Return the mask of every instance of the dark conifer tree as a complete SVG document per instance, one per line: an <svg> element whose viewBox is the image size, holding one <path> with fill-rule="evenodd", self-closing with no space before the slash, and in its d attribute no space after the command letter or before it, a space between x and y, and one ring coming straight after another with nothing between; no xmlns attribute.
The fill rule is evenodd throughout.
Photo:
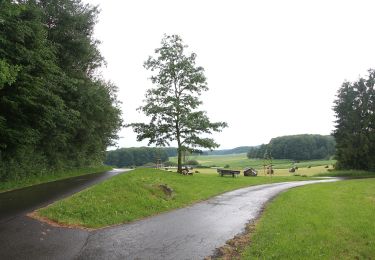
<svg viewBox="0 0 375 260"><path fill-rule="evenodd" d="M374 106L375 97L374 94L375 70L369 70L369 74L367 78L361 78L357 81L353 82L344 82L339 90L335 101L334 108L336 115L336 128L333 133L336 139L337 147L337 152L336 156L338 161L337 166L344 169L352 169L371 170L375 168L375 126L374 115L375 111Z"/></svg>

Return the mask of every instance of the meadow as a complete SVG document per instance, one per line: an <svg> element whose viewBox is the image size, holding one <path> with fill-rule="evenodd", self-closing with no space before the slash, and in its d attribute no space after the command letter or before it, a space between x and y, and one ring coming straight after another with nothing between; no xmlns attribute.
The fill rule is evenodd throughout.
<svg viewBox="0 0 375 260"><path fill-rule="evenodd" d="M186 160L196 160L201 165L207 167L218 167L222 168L229 164L229 169L242 170L247 167L251 167L257 169L261 173L264 168L264 164L269 164L269 162L261 159L248 159L245 152L240 154L220 155L194 155L186 157ZM284 175L289 174L288 170L293 166L298 166L299 168L306 168L306 170L304 169L304 173L298 170L297 174L304 174L311 175L327 171L327 168L332 169L336 161L334 160L315 160L294 162L293 160L285 159L276 159L271 161L275 169L280 169L275 172ZM208 170L199 169L199 171L209 173L216 172L216 170ZM169 160L173 162L177 162L177 157L170 157ZM308 170L308 166L314 169ZM323 167L328 166L328 168Z"/></svg>
<svg viewBox="0 0 375 260"><path fill-rule="evenodd" d="M308 167L300 168L293 173L289 173L289 168L281 168L283 169L275 168L274 171L274 177L281 176L319 176L324 177L329 176L333 177L338 176L340 176L336 174L336 176L333 172L327 171L334 168L330 164L329 167L323 166L318 166L307 168ZM210 174L217 175L217 169L215 168L193 168L192 172L194 173L205 174ZM268 176L262 166L261 168L258 168L258 176ZM170 171L176 172L176 171L175 167L174 169L170 169ZM243 169L239 170L242 172L240 174L242 177L243 173Z"/></svg>

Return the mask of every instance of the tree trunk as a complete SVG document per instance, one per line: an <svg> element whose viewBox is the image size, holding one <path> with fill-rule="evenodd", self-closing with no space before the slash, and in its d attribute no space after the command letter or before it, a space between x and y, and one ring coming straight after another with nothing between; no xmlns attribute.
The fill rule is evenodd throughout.
<svg viewBox="0 0 375 260"><path fill-rule="evenodd" d="M178 167L177 172L181 174L182 172L182 164L181 166L182 162L182 151L180 147L178 149Z"/></svg>

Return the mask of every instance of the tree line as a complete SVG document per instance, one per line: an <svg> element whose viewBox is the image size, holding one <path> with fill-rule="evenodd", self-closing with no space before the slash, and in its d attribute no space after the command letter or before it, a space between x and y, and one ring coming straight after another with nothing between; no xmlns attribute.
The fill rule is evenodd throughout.
<svg viewBox="0 0 375 260"><path fill-rule="evenodd" d="M247 153L253 147L249 146L241 146L239 147L238 147L230 149L225 149L209 151L210 150L206 151L208 150L202 152L202 155L223 155L234 154Z"/></svg>
<svg viewBox="0 0 375 260"><path fill-rule="evenodd" d="M1 181L12 179L20 179L32 174L48 174L57 169L80 167L102 163L107 145L111 145L116 138L116 133L122 124L114 85L101 79L97 69L105 63L98 49L99 42L93 37L94 26L97 21L98 9L79 0L21 0L17 1L3 0L0 4L0 175Z"/></svg>
<svg viewBox="0 0 375 260"><path fill-rule="evenodd" d="M338 90L337 97L334 103L334 110L336 115L334 135L337 143L337 168L344 169L375 170L375 91L374 87L375 81L375 71L370 69L367 77L361 77L356 81L352 82L346 81L342 84L341 88Z"/></svg>
<svg viewBox="0 0 375 260"><path fill-rule="evenodd" d="M248 151L247 156L249 158L260 158L271 157L275 159L309 160L318 159L327 159L335 154L335 140L333 136L315 135L304 134L300 135L283 136L274 138L267 144L263 144L257 147L253 147Z"/></svg>
<svg viewBox="0 0 375 260"><path fill-rule="evenodd" d="M173 149L177 152L176 148L163 148L141 147L135 147L131 148L121 148L116 150L108 151L105 160L105 164L112 166L120 167L125 167L142 166L148 164L156 164L160 159L160 162L164 162L168 161L168 153Z"/></svg>

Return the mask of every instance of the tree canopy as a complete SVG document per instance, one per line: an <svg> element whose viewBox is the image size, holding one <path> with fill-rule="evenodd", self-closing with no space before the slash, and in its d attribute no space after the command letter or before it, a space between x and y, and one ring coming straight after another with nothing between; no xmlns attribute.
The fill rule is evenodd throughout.
<svg viewBox="0 0 375 260"><path fill-rule="evenodd" d="M30 174L46 174L54 169L96 164L102 161L107 146L112 144L121 125L121 119L116 96L116 86L101 79L96 73L96 69L102 65L104 61L98 49L99 42L93 38L93 31L98 12L97 8L83 3L79 0L47 0L35 1L29 0L17 1L5 0L0 2L0 171L0 180L22 178Z"/></svg>
<svg viewBox="0 0 375 260"><path fill-rule="evenodd" d="M122 148L110 151L108 151L106 157L105 164L118 167L123 167L142 166L148 163L156 164L159 161L164 162L168 161L168 155L166 149L146 147L134 147L132 148Z"/></svg>
<svg viewBox="0 0 375 260"><path fill-rule="evenodd" d="M335 151L335 141L332 136L312 135L305 134L301 135L282 136L274 138L267 144L263 144L257 147L253 147L249 150L247 154L248 158L264 158L265 153L270 153L273 159L279 159L306 160L330 158L329 157L334 155Z"/></svg>
<svg viewBox="0 0 375 260"><path fill-rule="evenodd" d="M345 81L338 91L336 99L334 103L334 109L336 116L334 135L337 143L337 151L336 156L338 161L336 166L339 168L348 169L375 170L375 92L374 88L375 80L375 70L370 70L367 78L360 77L357 81L351 82Z"/></svg>
<svg viewBox="0 0 375 260"><path fill-rule="evenodd" d="M168 145L173 141L177 141L178 155L178 172L181 172L181 164L182 152L186 151L190 151L200 147L209 149L218 147L218 144L211 138L201 136L210 134L214 131L221 131L222 128L228 125L224 122L218 122L212 123L204 111L199 110L199 106L203 103L198 99L201 93L208 90L203 68L196 65L196 53L186 54L186 46L178 35L165 36L162 40L161 47L155 50L155 57L151 57L144 63L144 67L152 72L151 81L155 86L147 91L146 94L145 104L138 109L151 119L149 123L135 123L129 124L137 134L138 141L148 139L150 144L155 144L158 146L164 146Z"/></svg>

